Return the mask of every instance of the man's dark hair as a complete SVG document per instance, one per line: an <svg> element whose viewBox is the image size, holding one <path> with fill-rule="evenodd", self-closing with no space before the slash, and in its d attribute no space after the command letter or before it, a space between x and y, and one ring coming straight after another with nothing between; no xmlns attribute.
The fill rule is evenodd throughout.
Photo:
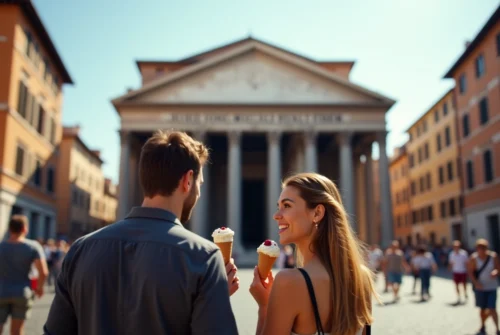
<svg viewBox="0 0 500 335"><path fill-rule="evenodd" d="M157 131L153 135L142 147L139 165L139 177L141 186L145 197L152 197L156 195L166 196L170 196L179 185L182 176L190 170L193 170L193 176L196 181L198 177L202 166L206 163L209 154L208 150L204 144L195 140L185 133L175 131L169 132Z"/></svg>
<svg viewBox="0 0 500 335"><path fill-rule="evenodd" d="M25 227L28 227L28 220L26 216L24 215L13 215L10 220L9 225L9 232L13 234L18 234L22 233Z"/></svg>

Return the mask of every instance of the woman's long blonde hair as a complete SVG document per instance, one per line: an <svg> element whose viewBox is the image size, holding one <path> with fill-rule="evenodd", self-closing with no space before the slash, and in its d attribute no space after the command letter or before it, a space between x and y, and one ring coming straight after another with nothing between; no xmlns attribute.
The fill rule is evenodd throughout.
<svg viewBox="0 0 500 335"><path fill-rule="evenodd" d="M332 181L326 177L315 173L301 173L289 177L283 182L283 187L290 186L297 188L301 196L305 201L309 209L313 209L322 204L325 208L324 218L318 223L317 231L310 247L320 260L327 270L331 278L332 304L333 308L331 333L338 335L354 335L359 329L372 322L371 307L371 296L375 293L371 275L365 264L365 259L363 255L363 249L354 234L349 223L338 189ZM298 253L297 263L301 266L301 257Z"/></svg>

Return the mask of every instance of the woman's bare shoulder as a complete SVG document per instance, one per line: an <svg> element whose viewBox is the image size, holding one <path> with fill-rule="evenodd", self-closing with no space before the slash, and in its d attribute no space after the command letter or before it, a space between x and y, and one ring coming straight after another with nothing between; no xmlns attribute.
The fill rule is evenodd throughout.
<svg viewBox="0 0 500 335"><path fill-rule="evenodd" d="M278 284L289 286L293 286L297 284L301 278L303 278L298 269L283 269L277 273L275 280L275 283L280 283Z"/></svg>

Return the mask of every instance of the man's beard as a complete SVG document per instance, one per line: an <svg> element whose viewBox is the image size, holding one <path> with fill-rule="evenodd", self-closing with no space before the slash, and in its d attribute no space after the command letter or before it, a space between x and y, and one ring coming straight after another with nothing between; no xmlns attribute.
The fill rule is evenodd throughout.
<svg viewBox="0 0 500 335"><path fill-rule="evenodd" d="M195 187L193 187L190 193L184 202L180 220L183 225L187 225L186 224L191 217L192 212L194 207L196 203L196 191Z"/></svg>

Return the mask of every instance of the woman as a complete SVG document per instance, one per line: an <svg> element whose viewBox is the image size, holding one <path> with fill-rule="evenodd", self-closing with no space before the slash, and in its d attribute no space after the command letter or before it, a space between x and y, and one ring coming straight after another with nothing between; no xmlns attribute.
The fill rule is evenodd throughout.
<svg viewBox="0 0 500 335"><path fill-rule="evenodd" d="M375 293L372 281L372 275L364 263L363 252L351 229L338 190L332 181L322 175L311 173L303 173L292 176L285 180L278 204L278 209L274 217L278 224L281 244L296 244L298 269L285 269L279 272L274 280L271 272L265 281L261 280L256 267L250 291L259 306L257 334L287 335L294 334L311 334L354 335L367 334L368 325L372 322L371 309L371 295ZM308 277L312 283L312 295L307 283Z"/></svg>
<svg viewBox="0 0 500 335"><path fill-rule="evenodd" d="M417 250L415 255L412 259L411 263L412 267L414 273L418 273L421 281L421 301L427 300L430 296L429 290L430 286L430 282L431 274L437 270L437 266L434 257L431 253L427 251L425 246L420 246Z"/></svg>

